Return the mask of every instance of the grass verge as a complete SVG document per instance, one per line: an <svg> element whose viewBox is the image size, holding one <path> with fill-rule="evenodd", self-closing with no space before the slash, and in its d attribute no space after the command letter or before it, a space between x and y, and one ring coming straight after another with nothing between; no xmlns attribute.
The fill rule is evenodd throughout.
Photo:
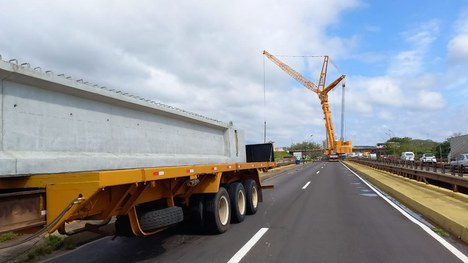
<svg viewBox="0 0 468 263"><path fill-rule="evenodd" d="M0 243L8 241L13 239L17 237L18 235L12 232L8 232L6 233L0 234Z"/></svg>
<svg viewBox="0 0 468 263"><path fill-rule="evenodd" d="M446 238L450 236L450 234L443 229L439 228L433 228L432 231L433 231L440 236Z"/></svg>
<svg viewBox="0 0 468 263"><path fill-rule="evenodd" d="M24 255L19 257L17 261L14 261L19 263L24 262L28 262L32 260L52 253L57 250L66 250L73 249L77 246L69 239L54 235L50 235L44 239L44 241L35 246L31 249Z"/></svg>

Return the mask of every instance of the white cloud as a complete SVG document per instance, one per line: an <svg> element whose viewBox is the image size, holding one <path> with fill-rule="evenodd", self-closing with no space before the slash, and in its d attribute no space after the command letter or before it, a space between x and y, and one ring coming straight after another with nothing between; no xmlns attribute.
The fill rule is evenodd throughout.
<svg viewBox="0 0 468 263"><path fill-rule="evenodd" d="M401 51L394 57L388 70L388 75L403 77L413 76L424 72L425 68L425 60L432 43L436 40L439 32L439 21L435 20L431 20L416 27L408 31L403 32L402 35L405 41L410 45L408 50Z"/></svg>
<svg viewBox="0 0 468 263"><path fill-rule="evenodd" d="M426 73L418 75L411 77L413 78L405 78L403 82L403 89L405 93L409 91L409 92L419 90L436 90L440 89L440 82L441 74L437 73Z"/></svg>
<svg viewBox="0 0 468 263"><path fill-rule="evenodd" d="M423 60L422 56L420 51L416 50L405 51L401 52L394 57L391 66L388 71L388 75L403 77L412 76L418 74L422 72Z"/></svg>
<svg viewBox="0 0 468 263"><path fill-rule="evenodd" d="M378 117L383 120L390 121L395 119L395 116L390 112L386 110L383 110L379 112Z"/></svg>
<svg viewBox="0 0 468 263"><path fill-rule="evenodd" d="M436 20L431 20L427 22L417 26L411 30L402 33L406 41L411 44L415 47L419 49L426 49L436 40L440 30L440 21Z"/></svg>
<svg viewBox="0 0 468 263"><path fill-rule="evenodd" d="M403 95L400 88L397 83L393 80L389 78L374 78L369 81L367 90L370 100L377 104L384 105L400 106L404 100Z"/></svg>
<svg viewBox="0 0 468 263"><path fill-rule="evenodd" d="M409 79L403 79L396 77L385 77L365 78L363 77L354 79L353 83L353 87L350 91L351 101L358 107L352 108L358 112L368 112L374 109L369 105L374 105L376 110L382 107L398 109L403 107L418 111L428 110L434 110L442 108L447 104L440 90L437 90L438 84L438 75L424 75Z"/></svg>
<svg viewBox="0 0 468 263"><path fill-rule="evenodd" d="M448 52L448 59L449 63L458 64L468 64L468 34L460 34L451 39L447 46Z"/></svg>
<svg viewBox="0 0 468 263"><path fill-rule="evenodd" d="M419 102L419 107L424 107L425 109L429 109L433 110L442 109L446 106L446 103L444 99L441 94L436 92L430 91L422 91L417 94L416 101Z"/></svg>
<svg viewBox="0 0 468 263"><path fill-rule="evenodd" d="M468 64L468 12L467 11L460 13L460 16L454 25L454 31L455 33L450 40L447 45L447 58L449 65L464 65Z"/></svg>
<svg viewBox="0 0 468 263"><path fill-rule="evenodd" d="M384 54L375 52L364 52L366 53L361 53L357 55L353 55L351 56L353 60L361 61L368 64L375 64L380 63L386 61L387 57Z"/></svg>
<svg viewBox="0 0 468 263"><path fill-rule="evenodd" d="M354 78L348 91L347 100L350 101L347 105L352 110L359 112L368 113L373 110L374 107L378 109L383 106L388 107L398 107L403 105L405 101L404 95L397 81L388 77L377 77L373 78L362 77L358 78Z"/></svg>

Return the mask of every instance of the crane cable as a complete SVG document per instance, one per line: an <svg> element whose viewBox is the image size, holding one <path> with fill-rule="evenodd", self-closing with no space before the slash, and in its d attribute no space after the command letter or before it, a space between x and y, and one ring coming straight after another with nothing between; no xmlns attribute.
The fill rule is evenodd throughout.
<svg viewBox="0 0 468 263"><path fill-rule="evenodd" d="M344 80L342 83L342 95L341 114L341 129L340 140L344 142L345 120L345 114L344 116L345 110L345 89L346 83ZM330 59L329 61L336 69L339 73L343 75L343 74L338 66Z"/></svg>
<svg viewBox="0 0 468 263"><path fill-rule="evenodd" d="M343 75L343 74L338 66L330 59L329 60L329 61L336 69L339 73Z"/></svg>
<svg viewBox="0 0 468 263"><path fill-rule="evenodd" d="M280 57L304 57L302 58L311 57L324 57L324 55L276 55L276 54L273 56Z"/></svg>

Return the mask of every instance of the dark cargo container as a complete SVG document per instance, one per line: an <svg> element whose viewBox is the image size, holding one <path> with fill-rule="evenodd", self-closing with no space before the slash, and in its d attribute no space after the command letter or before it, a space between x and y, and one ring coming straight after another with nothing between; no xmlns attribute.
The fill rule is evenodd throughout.
<svg viewBox="0 0 468 263"><path fill-rule="evenodd" d="M274 155L273 144L271 143L265 143L263 144L256 144L246 145L246 156L247 162L274 162Z"/></svg>

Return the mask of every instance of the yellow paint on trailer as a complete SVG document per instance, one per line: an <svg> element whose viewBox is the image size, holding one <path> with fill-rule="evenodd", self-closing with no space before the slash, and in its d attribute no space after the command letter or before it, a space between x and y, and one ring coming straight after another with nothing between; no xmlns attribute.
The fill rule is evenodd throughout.
<svg viewBox="0 0 468 263"><path fill-rule="evenodd" d="M215 193L219 191L219 188L222 176L222 172L218 172L217 174L216 172L216 176L208 176L206 175L202 176L202 179L199 184L195 189L194 193Z"/></svg>
<svg viewBox="0 0 468 263"><path fill-rule="evenodd" d="M36 175L32 176L16 177L4 178L0 179L0 189L11 189L15 188L19 189L24 188L44 188L48 185L82 183L96 183L99 187L99 174L102 172L81 172L77 173L68 173L56 174Z"/></svg>
<svg viewBox="0 0 468 263"><path fill-rule="evenodd" d="M99 189L95 183L86 183L55 184L51 184L46 186L46 209L47 213L46 215L47 221L46 219L47 224L51 224L55 219L57 219L64 209L69 205L71 201L78 197L82 197L81 201L78 201L73 204L70 210L69 210L62 216L60 218L49 231L52 232L54 231L65 222L70 219L72 214L73 214L77 211L81 211L80 209L87 200L96 193Z"/></svg>
<svg viewBox="0 0 468 263"><path fill-rule="evenodd" d="M107 220L116 215L129 215L132 227L135 234L147 235L138 224L135 209L136 205L152 201L165 199L168 206L175 206L175 196L187 204L191 195L197 193L215 193L219 191L219 185L253 178L261 186L258 170L276 166L274 162L260 162L253 163L214 164L191 166L165 167L138 169L52 174L10 178L0 180L0 189L42 188L46 190L46 198L47 224L55 223L49 231L52 232L63 226L65 222L76 220ZM62 216L61 213L69 206L71 201L80 197Z"/></svg>
<svg viewBox="0 0 468 263"><path fill-rule="evenodd" d="M202 174L212 174L220 172L237 171L253 169L259 169L275 167L277 163L271 162L256 162L254 163L215 164L191 166L163 167L154 168L132 169L123 170L101 171L51 174L19 177L3 178L0 181L0 189L45 187L52 184L64 184L90 182L98 183L100 188L111 186L133 183L141 183L166 179L172 179L180 177L194 176Z"/></svg>

